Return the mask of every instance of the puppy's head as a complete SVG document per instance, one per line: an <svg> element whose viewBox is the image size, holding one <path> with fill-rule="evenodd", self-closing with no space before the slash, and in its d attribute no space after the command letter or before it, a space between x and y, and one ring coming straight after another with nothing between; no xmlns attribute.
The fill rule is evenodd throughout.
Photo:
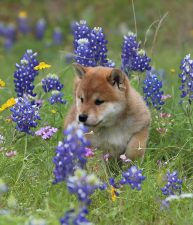
<svg viewBox="0 0 193 225"><path fill-rule="evenodd" d="M84 67L78 64L74 64L75 70L78 77L76 81L75 90L76 103L77 111L77 121L81 122L88 126L97 127L106 127L111 126L116 123L119 118L123 113L126 107L127 100L128 96L129 83L127 78L125 74L121 70L105 67Z"/></svg>

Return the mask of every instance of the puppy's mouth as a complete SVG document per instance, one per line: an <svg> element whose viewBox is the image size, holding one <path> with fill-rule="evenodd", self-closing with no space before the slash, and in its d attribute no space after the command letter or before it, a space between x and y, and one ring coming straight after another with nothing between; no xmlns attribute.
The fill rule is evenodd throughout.
<svg viewBox="0 0 193 225"><path fill-rule="evenodd" d="M101 124L103 120L100 120L98 123L94 124L89 124L85 122L86 123L82 123L86 126L89 127L96 127Z"/></svg>

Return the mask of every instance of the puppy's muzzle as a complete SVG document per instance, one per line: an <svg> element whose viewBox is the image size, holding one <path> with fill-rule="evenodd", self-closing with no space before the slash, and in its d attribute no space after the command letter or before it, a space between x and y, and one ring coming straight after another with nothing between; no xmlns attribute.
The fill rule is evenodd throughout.
<svg viewBox="0 0 193 225"><path fill-rule="evenodd" d="M79 121L85 123L88 117L88 115L86 114L80 114L79 117Z"/></svg>

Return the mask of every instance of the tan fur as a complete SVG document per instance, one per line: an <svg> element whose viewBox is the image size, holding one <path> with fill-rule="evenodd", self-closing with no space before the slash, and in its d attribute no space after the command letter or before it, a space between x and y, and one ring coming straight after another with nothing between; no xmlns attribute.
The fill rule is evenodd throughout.
<svg viewBox="0 0 193 225"><path fill-rule="evenodd" d="M74 91L75 95L75 101L65 121L65 129L71 122L79 123L78 118L79 114L87 114L88 118L84 125L88 125L93 134L88 135L89 138L93 146L101 149L105 152L109 152L114 158L119 158L120 154L126 153L126 154L130 159L135 160L136 158L143 157L145 152L146 144L148 137L148 128L150 124L150 113L145 103L140 95L132 88L126 75L118 69L114 69L105 67L83 67L74 65L79 73L79 77L75 81L75 87ZM94 103L96 99L104 100L105 102L99 106ZM81 102L80 98L84 98L84 102Z"/></svg>

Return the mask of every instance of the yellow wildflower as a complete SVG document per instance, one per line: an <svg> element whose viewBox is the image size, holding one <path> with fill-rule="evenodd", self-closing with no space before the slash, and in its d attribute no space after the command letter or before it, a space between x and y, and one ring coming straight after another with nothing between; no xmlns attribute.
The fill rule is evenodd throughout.
<svg viewBox="0 0 193 225"><path fill-rule="evenodd" d="M27 12L25 11L20 11L18 15L20 18L26 18L27 16Z"/></svg>
<svg viewBox="0 0 193 225"><path fill-rule="evenodd" d="M51 113L56 114L56 110L52 109L51 112Z"/></svg>
<svg viewBox="0 0 193 225"><path fill-rule="evenodd" d="M175 73L176 72L175 69L171 68L170 71L171 73Z"/></svg>
<svg viewBox="0 0 193 225"><path fill-rule="evenodd" d="M116 190L112 185L111 189L110 193L111 191L111 197L112 201L116 201Z"/></svg>
<svg viewBox="0 0 193 225"><path fill-rule="evenodd" d="M0 112L1 112L10 107L16 104L16 102L14 98L9 98L11 99L8 99L6 103L3 104L0 108Z"/></svg>
<svg viewBox="0 0 193 225"><path fill-rule="evenodd" d="M50 68L52 66L44 62L40 62L39 65L35 66L34 69L37 70L41 70L46 68Z"/></svg>
<svg viewBox="0 0 193 225"><path fill-rule="evenodd" d="M0 79L0 87L5 87L5 82L4 81Z"/></svg>
<svg viewBox="0 0 193 225"><path fill-rule="evenodd" d="M8 123L11 123L12 121L12 119L11 118L7 118L4 120Z"/></svg>

